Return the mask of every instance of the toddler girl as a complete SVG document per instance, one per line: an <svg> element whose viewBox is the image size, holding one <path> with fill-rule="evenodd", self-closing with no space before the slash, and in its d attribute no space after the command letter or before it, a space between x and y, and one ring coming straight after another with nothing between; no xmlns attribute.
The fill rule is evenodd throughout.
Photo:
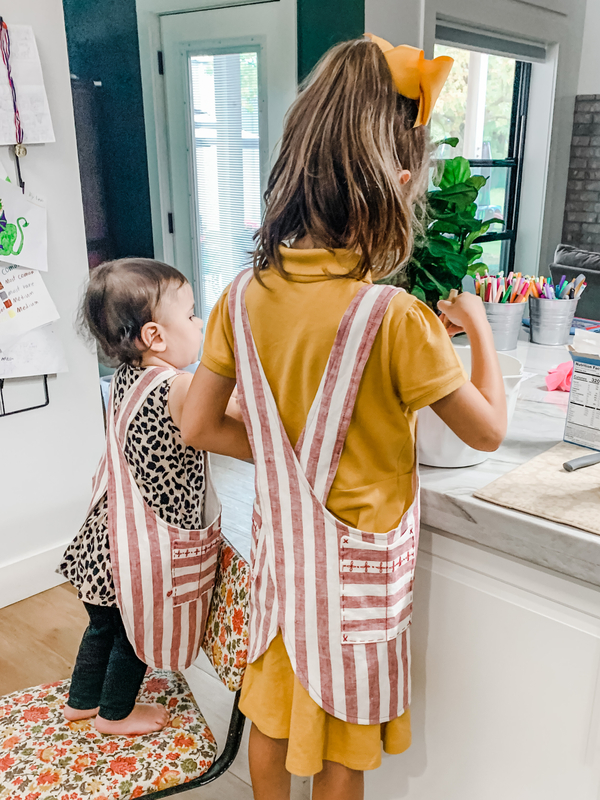
<svg viewBox="0 0 600 800"><path fill-rule="evenodd" d="M322 58L287 114L280 153L267 184L265 217L256 238L254 269L243 272L224 293L211 315L201 364L188 393L182 417L182 434L186 443L243 458L255 457L257 498L254 517L249 661L239 706L252 721L249 756L255 799L288 800L291 774L314 775L313 798L357 800L363 796L363 771L381 764L381 739L387 753L400 753L410 745L409 631L419 516L418 478L415 445L417 411L429 404L465 442L480 449L495 450L506 433L505 390L482 302L471 294L440 304L452 333L465 329L472 344L472 381L467 380L444 326L433 311L406 292L371 282L389 276L409 257L415 220L413 209L427 185L428 144L426 122L451 65L451 59L424 61L422 51L364 39L338 44ZM218 434L235 381L251 447L241 433L224 448Z"/></svg>
<svg viewBox="0 0 600 800"><path fill-rule="evenodd" d="M190 529L201 529L206 475L205 454L183 444L179 430L183 402L193 375L184 372L173 377L172 368L183 369L197 360L202 337L202 321L195 315L193 292L185 277L173 267L148 259L124 259L99 266L92 271L82 308L83 321L106 355L121 362L113 377L112 413L117 411L125 395L150 367L166 368L167 378L151 390L130 424L125 440L124 455L144 501L169 525ZM89 625L84 634L74 668L65 716L72 721L96 716L95 727L103 733L132 735L160 730L167 723L168 713L161 704L136 704L136 698L147 667L138 657L127 637L116 598L109 546L109 512L106 492L88 515L76 538L66 550L59 571L76 587L89 615Z"/></svg>

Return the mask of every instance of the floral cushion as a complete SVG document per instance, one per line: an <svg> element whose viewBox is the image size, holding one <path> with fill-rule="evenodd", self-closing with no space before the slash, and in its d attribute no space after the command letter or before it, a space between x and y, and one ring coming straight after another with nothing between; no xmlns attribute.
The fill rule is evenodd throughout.
<svg viewBox="0 0 600 800"><path fill-rule="evenodd" d="M78 800L82 798L97 800L126 800L188 782L206 772L216 757L217 746L185 680L179 673L153 670L146 676L139 699L148 702L160 702L170 710L170 723L161 732L131 737L104 735L97 732L91 720L67 722L62 713L68 694L70 682L66 681L36 687L0 698L0 799L5 800Z"/></svg>
<svg viewBox="0 0 600 800"><path fill-rule="evenodd" d="M206 627L203 648L222 682L232 691L240 690L247 662L248 646L248 629L250 577L250 569L248 564L225 539L219 555L219 562L209 615Z"/></svg>

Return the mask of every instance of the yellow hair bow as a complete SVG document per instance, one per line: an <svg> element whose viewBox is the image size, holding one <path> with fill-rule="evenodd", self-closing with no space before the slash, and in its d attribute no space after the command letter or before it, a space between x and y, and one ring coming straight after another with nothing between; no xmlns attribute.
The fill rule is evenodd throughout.
<svg viewBox="0 0 600 800"><path fill-rule="evenodd" d="M415 127L427 124L429 120L435 104L451 70L454 60L447 56L440 56L431 60L425 59L423 50L407 45L402 45L395 47L385 40L371 34L365 34L372 42L378 45L383 52L391 72L394 83L399 93L408 98L419 101L419 108Z"/></svg>

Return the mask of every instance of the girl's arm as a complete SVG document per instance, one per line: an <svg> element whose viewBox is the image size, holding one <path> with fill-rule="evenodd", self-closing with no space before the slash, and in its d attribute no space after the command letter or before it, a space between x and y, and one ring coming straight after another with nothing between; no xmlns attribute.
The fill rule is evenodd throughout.
<svg viewBox="0 0 600 800"><path fill-rule="evenodd" d="M464 292L453 301L439 301L438 306L451 324L451 333L466 331L470 342L472 363L471 380L455 391L430 406L462 441L478 450L493 451L500 446L506 433L507 423L506 398L502 375L494 345L492 333L480 297Z"/></svg>
<svg viewBox="0 0 600 800"><path fill-rule="evenodd" d="M200 363L191 383L183 408L180 428L184 442L196 448L245 460L252 459L252 454L244 423L238 415L231 416L227 413L228 405L236 383L235 378L227 378L216 374Z"/></svg>

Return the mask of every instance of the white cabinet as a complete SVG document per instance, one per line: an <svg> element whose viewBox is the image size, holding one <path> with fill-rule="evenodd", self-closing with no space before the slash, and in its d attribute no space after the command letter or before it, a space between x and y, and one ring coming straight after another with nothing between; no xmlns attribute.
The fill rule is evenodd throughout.
<svg viewBox="0 0 600 800"><path fill-rule="evenodd" d="M413 717L413 745L401 756L385 756L381 769L366 775L366 800L592 800L600 797L600 590L505 556L424 529L418 561L412 641Z"/></svg>

